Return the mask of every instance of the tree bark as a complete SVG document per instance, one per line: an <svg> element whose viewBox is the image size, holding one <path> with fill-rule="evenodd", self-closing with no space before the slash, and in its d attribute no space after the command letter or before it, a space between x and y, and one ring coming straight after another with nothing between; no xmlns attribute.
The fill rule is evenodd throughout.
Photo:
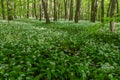
<svg viewBox="0 0 120 80"><path fill-rule="evenodd" d="M67 13L68 15L67 8L67 0L64 0L64 4L65 16L64 14L65 21L67 18Z"/></svg>
<svg viewBox="0 0 120 80"><path fill-rule="evenodd" d="M118 0L116 0L117 6L117 16L118 18L120 13L119 12L119 4Z"/></svg>
<svg viewBox="0 0 120 80"><path fill-rule="evenodd" d="M115 23L113 19L114 17L116 4L116 0L111 0L110 15L111 20L110 23L110 28L111 32L114 32L115 30Z"/></svg>
<svg viewBox="0 0 120 80"><path fill-rule="evenodd" d="M74 1L72 0L70 2L70 9L69 14L70 12L69 16L69 20L73 20L73 7Z"/></svg>
<svg viewBox="0 0 120 80"><path fill-rule="evenodd" d="M16 2L14 2L14 16L15 20L17 17L16 12L17 14L16 7Z"/></svg>
<svg viewBox="0 0 120 80"><path fill-rule="evenodd" d="M57 8L56 3L57 5L56 0L54 0L54 21L57 21Z"/></svg>
<svg viewBox="0 0 120 80"><path fill-rule="evenodd" d="M22 11L21 13L22 9L22 4L21 0L19 0L19 7L20 5L19 9L19 13L20 19L22 16Z"/></svg>
<svg viewBox="0 0 120 80"><path fill-rule="evenodd" d="M7 0L7 10L8 16L8 20L13 20L13 16L12 11L11 4L10 0Z"/></svg>
<svg viewBox="0 0 120 80"><path fill-rule="evenodd" d="M29 0L27 0L27 18L29 18Z"/></svg>
<svg viewBox="0 0 120 80"><path fill-rule="evenodd" d="M1 2L2 14L3 19L5 19L5 13L4 8L5 10L4 5L4 0L1 0Z"/></svg>
<svg viewBox="0 0 120 80"><path fill-rule="evenodd" d="M97 1L99 0L92 0L91 3L91 22L95 22L96 20L97 8Z"/></svg>
<svg viewBox="0 0 120 80"><path fill-rule="evenodd" d="M41 22L42 18L42 7L41 0L39 0L39 19Z"/></svg>
<svg viewBox="0 0 120 80"><path fill-rule="evenodd" d="M35 18L38 19L37 15L36 4L36 0L34 0L33 3L33 9Z"/></svg>
<svg viewBox="0 0 120 80"><path fill-rule="evenodd" d="M46 3L47 5L46 0L42 0L42 5L43 7L46 20L46 23L50 23L50 21L47 11L47 7Z"/></svg>
<svg viewBox="0 0 120 80"><path fill-rule="evenodd" d="M111 16L110 15L110 9L112 0L110 0L109 5L107 11L107 17Z"/></svg>
<svg viewBox="0 0 120 80"><path fill-rule="evenodd" d="M104 22L104 0L101 0L101 22Z"/></svg>
<svg viewBox="0 0 120 80"><path fill-rule="evenodd" d="M78 23L79 16L81 4L81 0L77 0L76 2L76 6L75 17L74 21L75 19L75 23Z"/></svg>

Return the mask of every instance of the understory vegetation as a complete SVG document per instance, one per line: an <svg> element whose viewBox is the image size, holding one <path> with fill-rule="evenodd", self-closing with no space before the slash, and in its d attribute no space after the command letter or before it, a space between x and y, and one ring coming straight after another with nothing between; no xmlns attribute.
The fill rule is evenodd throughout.
<svg viewBox="0 0 120 80"><path fill-rule="evenodd" d="M42 21L40 22L36 20L22 19L20 20L14 20L9 22L9 23L5 20L0 20L0 80L120 80L120 28L120 24L116 23L116 28L117 28L115 33L111 33L109 30L108 24L104 24L104 25L98 22L94 23L92 23L88 21L81 21L78 23L64 21L52 22L50 24L46 24Z"/></svg>

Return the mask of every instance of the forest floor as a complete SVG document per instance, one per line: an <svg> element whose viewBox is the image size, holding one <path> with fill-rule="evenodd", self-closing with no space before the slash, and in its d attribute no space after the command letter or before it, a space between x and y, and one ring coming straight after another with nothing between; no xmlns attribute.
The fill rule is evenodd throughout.
<svg viewBox="0 0 120 80"><path fill-rule="evenodd" d="M11 80L43 80L120 80L120 28L120 24L116 23L117 29L115 33L111 33L109 30L109 26L108 25L104 25L104 26L98 22L96 23L92 23L88 21L80 21L79 23L59 21L57 22L53 22L49 24L45 24L42 20L41 22L36 20L22 19L23 20L18 20L10 21L10 23L7 23L7 21L0 20L0 80L8 79Z"/></svg>

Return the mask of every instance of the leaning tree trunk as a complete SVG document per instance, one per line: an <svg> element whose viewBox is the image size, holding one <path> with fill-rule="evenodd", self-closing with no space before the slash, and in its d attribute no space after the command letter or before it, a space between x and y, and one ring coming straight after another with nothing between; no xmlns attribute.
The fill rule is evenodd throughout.
<svg viewBox="0 0 120 80"><path fill-rule="evenodd" d="M76 24L77 23L78 23L79 16L80 10L81 5L80 7L81 3L81 0L77 0L76 3L76 8L75 15L75 19L74 19Z"/></svg>
<svg viewBox="0 0 120 80"><path fill-rule="evenodd" d="M109 5L107 10L107 14L106 17L109 17L110 16L110 12L111 2L113 0L110 0Z"/></svg>
<svg viewBox="0 0 120 80"><path fill-rule="evenodd" d="M1 2L2 14L3 19L5 19L5 13L4 8L5 10L4 5L4 0L1 0Z"/></svg>
<svg viewBox="0 0 120 80"><path fill-rule="evenodd" d="M43 7L46 20L46 23L50 23L50 20L48 15L47 10L46 0L42 0L42 5Z"/></svg>
<svg viewBox="0 0 120 80"><path fill-rule="evenodd" d="M8 16L8 20L13 20L12 10L11 5L11 4L10 0L7 0L7 10Z"/></svg>
<svg viewBox="0 0 120 80"><path fill-rule="evenodd" d="M115 30L115 23L113 19L114 17L116 4L116 0L111 0L110 15L111 20L110 23L110 28L111 32L114 32Z"/></svg>

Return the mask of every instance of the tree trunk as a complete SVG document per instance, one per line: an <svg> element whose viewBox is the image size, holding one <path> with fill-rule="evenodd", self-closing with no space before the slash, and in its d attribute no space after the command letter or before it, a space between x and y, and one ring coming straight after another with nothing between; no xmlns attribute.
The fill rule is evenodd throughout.
<svg viewBox="0 0 120 80"><path fill-rule="evenodd" d="M116 0L117 6L117 16L118 18L120 13L119 12L119 4L118 0Z"/></svg>
<svg viewBox="0 0 120 80"><path fill-rule="evenodd" d="M101 0L101 22L104 22L104 0Z"/></svg>
<svg viewBox="0 0 120 80"><path fill-rule="evenodd" d="M110 15L110 9L112 0L110 0L109 5L107 11L107 17L111 16Z"/></svg>
<svg viewBox="0 0 120 80"><path fill-rule="evenodd" d="M10 0L7 0L7 10L8 16L8 20L13 20L12 10L11 5L11 4Z"/></svg>
<svg viewBox="0 0 120 80"><path fill-rule="evenodd" d="M19 15L21 19L22 16L22 4L21 0L19 0L19 7L20 5L19 10Z"/></svg>
<svg viewBox="0 0 120 80"><path fill-rule="evenodd" d="M5 10L4 5L4 0L1 0L1 2L2 14L3 19L5 19L5 13L4 8Z"/></svg>
<svg viewBox="0 0 120 80"><path fill-rule="evenodd" d="M95 22L96 20L97 8L97 1L99 0L92 0L91 3L91 22Z"/></svg>
<svg viewBox="0 0 120 80"><path fill-rule="evenodd" d="M59 20L62 14L61 13L61 5L59 0L58 2L58 18Z"/></svg>
<svg viewBox="0 0 120 80"><path fill-rule="evenodd" d="M53 10L53 0L49 0L49 16L52 17L54 11ZM52 19L52 18L51 17L51 19Z"/></svg>
<svg viewBox="0 0 120 80"><path fill-rule="evenodd" d="M69 14L70 12L69 16L69 20L73 20L73 4L74 4L73 0L71 0L70 3L70 9Z"/></svg>
<svg viewBox="0 0 120 80"><path fill-rule="evenodd" d="M48 15L47 10L46 0L42 0L42 5L43 7L46 20L46 23L50 23L50 20Z"/></svg>
<svg viewBox="0 0 120 80"><path fill-rule="evenodd" d="M75 17L74 21L75 19L75 23L78 23L79 16L81 4L81 0L77 0L76 2L76 6Z"/></svg>
<svg viewBox="0 0 120 80"><path fill-rule="evenodd" d="M42 8L41 1L39 0L39 19L41 22L42 18Z"/></svg>
<svg viewBox="0 0 120 80"><path fill-rule="evenodd" d="M29 18L29 0L27 0L27 18Z"/></svg>
<svg viewBox="0 0 120 80"><path fill-rule="evenodd" d="M17 17L16 12L17 14L16 7L16 2L14 2L14 16L15 20Z"/></svg>
<svg viewBox="0 0 120 80"><path fill-rule="evenodd" d="M64 0L64 4L65 16L64 14L65 21L67 18L67 13L68 15L67 10L67 0Z"/></svg>
<svg viewBox="0 0 120 80"><path fill-rule="evenodd" d="M54 21L57 21L57 11L56 0L54 0Z"/></svg>
<svg viewBox="0 0 120 80"><path fill-rule="evenodd" d="M110 28L111 32L114 32L115 30L115 24L113 19L114 17L116 4L116 0L111 0L111 1L110 14L111 21L110 22Z"/></svg>
<svg viewBox="0 0 120 80"><path fill-rule="evenodd" d="M33 9L35 18L38 19L37 15L36 4L36 0L34 0L33 3Z"/></svg>

